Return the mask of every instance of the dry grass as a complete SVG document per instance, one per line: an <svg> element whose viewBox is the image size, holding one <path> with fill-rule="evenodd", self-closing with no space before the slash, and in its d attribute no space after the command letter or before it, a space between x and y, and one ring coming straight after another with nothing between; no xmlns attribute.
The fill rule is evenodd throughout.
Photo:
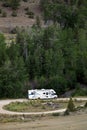
<svg viewBox="0 0 87 130"><path fill-rule="evenodd" d="M41 112L46 111L59 109L64 108L68 105L67 104L66 102L64 103L60 103L57 101L51 101L53 100L49 101L51 100L46 101L42 100L29 100L31 101L21 102L13 102L5 106L4 105L4 109L11 110L9 111L23 112Z"/></svg>
<svg viewBox="0 0 87 130"><path fill-rule="evenodd" d="M37 116L39 117L29 117L28 116L29 120L22 120L26 117L21 117L21 120L17 122L8 122L8 123L6 122L0 123L0 130L10 130L8 129L15 130L29 130L27 129L31 130L35 129L35 130L39 129L37 130L87 130L87 113L82 113L82 114L80 113L79 115L77 114L73 116L74 115L64 116L53 117L51 116L43 117ZM13 118L15 118L14 116Z"/></svg>
<svg viewBox="0 0 87 130"><path fill-rule="evenodd" d="M29 100L31 101L17 102L13 102L5 106L4 105L4 109L11 110L9 111L24 112L41 112L53 110L65 108L67 107L68 101L60 101L62 102L55 100ZM77 106L77 107L81 105L84 105L85 103L85 101L74 101L75 106Z"/></svg>

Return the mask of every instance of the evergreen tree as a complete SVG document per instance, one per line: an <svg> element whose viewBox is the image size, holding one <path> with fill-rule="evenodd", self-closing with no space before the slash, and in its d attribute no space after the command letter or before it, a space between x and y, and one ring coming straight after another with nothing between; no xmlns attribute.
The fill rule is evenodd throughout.
<svg viewBox="0 0 87 130"><path fill-rule="evenodd" d="M4 63L7 57L6 51L6 47L5 38L1 33L0 36L0 65L1 67Z"/></svg>
<svg viewBox="0 0 87 130"><path fill-rule="evenodd" d="M67 110L70 110L68 111L73 112L75 110L75 106L72 99L71 97L68 103Z"/></svg>
<svg viewBox="0 0 87 130"><path fill-rule="evenodd" d="M46 1L41 0L41 6L43 10L44 16L45 21L50 20L51 20L55 23L56 22L58 22L62 28L73 28L71 29L78 28L83 28L83 26L85 27L86 20L87 16L87 2L86 0L80 1L82 0L72 0L64 1L66 0L61 1L63 0L52 1L50 0Z"/></svg>

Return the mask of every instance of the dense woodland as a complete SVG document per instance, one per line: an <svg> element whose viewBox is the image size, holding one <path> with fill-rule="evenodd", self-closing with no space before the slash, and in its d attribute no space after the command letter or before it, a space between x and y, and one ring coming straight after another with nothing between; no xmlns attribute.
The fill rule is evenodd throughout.
<svg viewBox="0 0 87 130"><path fill-rule="evenodd" d="M24 30L26 29L18 29L17 32L16 41L12 43L11 43L9 47L5 42L6 41L3 35L4 34L0 34L0 98L26 97L27 95L27 90L33 88L52 88L56 91L58 95L60 95L67 91L74 89L76 89L82 84L86 86L87 84L87 1L85 0L50 0L41 0L40 2L40 6L45 22L50 21L53 23L53 24L44 28L41 27L40 20L37 16L36 23L31 29ZM84 95L87 95L87 91L84 91Z"/></svg>

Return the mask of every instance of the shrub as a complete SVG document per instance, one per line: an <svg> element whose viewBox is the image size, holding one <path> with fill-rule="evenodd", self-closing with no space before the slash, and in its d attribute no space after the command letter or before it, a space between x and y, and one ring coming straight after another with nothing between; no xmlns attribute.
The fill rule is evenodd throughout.
<svg viewBox="0 0 87 130"><path fill-rule="evenodd" d="M86 109L87 107L87 101L84 106Z"/></svg>
<svg viewBox="0 0 87 130"><path fill-rule="evenodd" d="M12 34L16 34L18 29L18 27L16 27L12 28L13 29L9 32Z"/></svg>
<svg viewBox="0 0 87 130"><path fill-rule="evenodd" d="M9 7L10 6L8 2L5 2L1 5L4 7Z"/></svg>
<svg viewBox="0 0 87 130"><path fill-rule="evenodd" d="M31 11L27 10L26 15L28 15L29 18L34 18L34 13Z"/></svg>
<svg viewBox="0 0 87 130"><path fill-rule="evenodd" d="M68 103L67 110L69 110L71 112L75 110L75 106L71 97Z"/></svg>
<svg viewBox="0 0 87 130"><path fill-rule="evenodd" d="M28 15L30 16L28 17L33 19L34 17L34 15Z"/></svg>
<svg viewBox="0 0 87 130"><path fill-rule="evenodd" d="M76 88L74 92L73 91L72 96L87 96L87 88L82 88L81 84L78 83L76 86Z"/></svg>
<svg viewBox="0 0 87 130"><path fill-rule="evenodd" d="M41 24L40 17L38 16L36 16L36 27L41 28Z"/></svg>
<svg viewBox="0 0 87 130"><path fill-rule="evenodd" d="M24 2L28 2L28 0L23 0Z"/></svg>
<svg viewBox="0 0 87 130"><path fill-rule="evenodd" d="M2 13L2 9L0 9L0 15Z"/></svg>
<svg viewBox="0 0 87 130"><path fill-rule="evenodd" d="M6 0L5 2L4 0L3 6L6 7L10 7L15 10L19 7L20 4L20 0Z"/></svg>
<svg viewBox="0 0 87 130"><path fill-rule="evenodd" d="M18 9L18 8L20 4L20 0L11 0L10 3L10 7L14 10Z"/></svg>
<svg viewBox="0 0 87 130"><path fill-rule="evenodd" d="M17 12L15 11L13 11L11 15L14 17L18 16L17 15Z"/></svg>
<svg viewBox="0 0 87 130"><path fill-rule="evenodd" d="M61 114L57 113L53 113L52 116L59 116Z"/></svg>
<svg viewBox="0 0 87 130"><path fill-rule="evenodd" d="M42 109L46 109L45 105L42 105Z"/></svg>
<svg viewBox="0 0 87 130"><path fill-rule="evenodd" d="M23 10L28 11L29 11L29 7L27 7Z"/></svg>
<svg viewBox="0 0 87 130"><path fill-rule="evenodd" d="M7 13L6 12L2 12L2 17L7 17Z"/></svg>
<svg viewBox="0 0 87 130"><path fill-rule="evenodd" d="M69 115L69 110L68 109L64 112L64 116Z"/></svg>

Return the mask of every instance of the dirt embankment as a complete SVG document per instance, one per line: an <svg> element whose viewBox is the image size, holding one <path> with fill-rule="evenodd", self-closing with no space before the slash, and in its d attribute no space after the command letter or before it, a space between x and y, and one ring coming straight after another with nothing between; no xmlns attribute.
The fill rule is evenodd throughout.
<svg viewBox="0 0 87 130"><path fill-rule="evenodd" d="M28 122L21 122L11 123L13 122L9 123L0 123L0 130L11 130L9 129L14 130L87 130L87 114L82 114L84 115L67 116L63 117L65 116L61 117L47 117L39 120L35 120Z"/></svg>
<svg viewBox="0 0 87 130"><path fill-rule="evenodd" d="M28 0L30 1L26 2L21 1L21 3L19 7L16 11L17 16L15 17L12 16L13 9L12 11L12 9L8 7L8 8L2 6L2 2L0 0L0 10L1 8L2 12L6 12L6 17L2 17L2 14L0 14L0 32L9 33L10 31L11 30L16 27L26 27L27 29L27 26L30 27L35 23L35 20L36 16L40 16L41 18L41 13L39 4L39 0ZM34 13L34 18L29 18L27 14L26 16L26 10L24 9L28 8L29 10L30 11Z"/></svg>

